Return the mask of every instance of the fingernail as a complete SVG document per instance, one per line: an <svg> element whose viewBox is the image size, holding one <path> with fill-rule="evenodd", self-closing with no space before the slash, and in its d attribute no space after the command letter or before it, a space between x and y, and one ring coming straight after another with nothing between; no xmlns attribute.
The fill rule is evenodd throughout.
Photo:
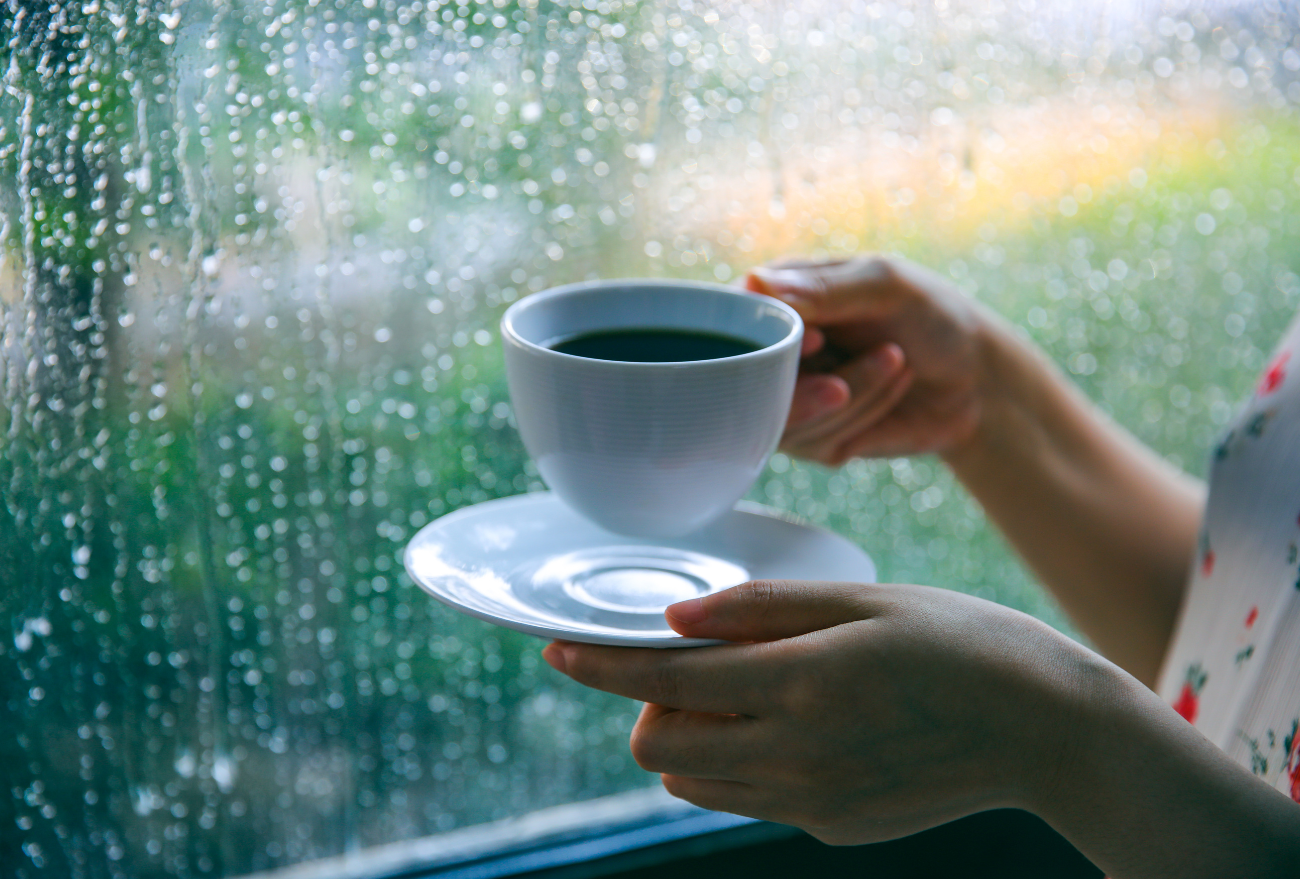
<svg viewBox="0 0 1300 879"><path fill-rule="evenodd" d="M568 661L567 652L565 648L556 643L552 643L542 650L542 657L552 668L561 673L566 673Z"/></svg>
<svg viewBox="0 0 1300 879"><path fill-rule="evenodd" d="M678 621L689 624L698 623L704 620L708 615L701 598L695 598L672 605L666 609L666 613Z"/></svg>

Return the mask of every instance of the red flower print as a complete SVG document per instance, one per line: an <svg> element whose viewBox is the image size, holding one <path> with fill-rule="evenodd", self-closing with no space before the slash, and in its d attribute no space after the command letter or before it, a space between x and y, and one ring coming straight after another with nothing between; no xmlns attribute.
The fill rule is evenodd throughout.
<svg viewBox="0 0 1300 879"><path fill-rule="evenodd" d="M1252 627L1257 620L1259 612L1257 606L1252 606L1245 619L1245 627L1248 629Z"/></svg>
<svg viewBox="0 0 1300 879"><path fill-rule="evenodd" d="M1262 396L1273 392L1282 384L1286 377L1285 366L1290 356L1290 352L1283 352L1271 363L1262 376L1258 388L1258 394Z"/></svg>
<svg viewBox="0 0 1300 879"><path fill-rule="evenodd" d="M1172 706L1175 711L1190 723L1195 723L1199 707L1198 697L1190 683L1184 683L1183 687L1178 698Z"/></svg>
<svg viewBox="0 0 1300 879"><path fill-rule="evenodd" d="M1183 686L1172 707L1177 713L1190 723L1195 723L1199 708L1199 695L1205 684L1208 676L1198 661L1189 666Z"/></svg>
<svg viewBox="0 0 1300 879"><path fill-rule="evenodd" d="M1203 557L1201 569L1203 577L1209 577L1213 572L1215 561L1215 554L1212 549L1207 549Z"/></svg>
<svg viewBox="0 0 1300 879"><path fill-rule="evenodd" d="M1290 795L1293 800L1300 804L1300 758L1300 718L1293 722L1291 733L1283 740L1288 752L1286 767L1289 771L1290 789Z"/></svg>

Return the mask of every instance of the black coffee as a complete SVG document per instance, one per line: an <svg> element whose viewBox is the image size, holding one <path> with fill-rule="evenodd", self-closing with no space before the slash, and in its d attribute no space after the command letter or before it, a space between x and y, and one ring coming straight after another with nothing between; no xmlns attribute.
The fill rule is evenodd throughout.
<svg viewBox="0 0 1300 879"><path fill-rule="evenodd" d="M551 345L553 350L572 355L601 360L632 362L678 362L717 359L758 351L762 346L741 338L709 332L672 329L618 329L581 334Z"/></svg>

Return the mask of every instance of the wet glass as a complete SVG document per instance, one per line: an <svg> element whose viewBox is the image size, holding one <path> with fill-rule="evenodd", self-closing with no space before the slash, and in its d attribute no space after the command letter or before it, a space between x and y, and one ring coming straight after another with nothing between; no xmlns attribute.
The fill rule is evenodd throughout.
<svg viewBox="0 0 1300 879"><path fill-rule="evenodd" d="M0 497L1 727L0 859L15 876L233 876L653 784L626 754L635 705L564 682L538 661L539 641L459 616L426 600L401 571L399 551L419 527L457 507L543 488L512 427L495 328L504 307L533 290L587 278L643 275L734 281L755 264L790 253L826 257L879 249L928 263L1023 327L1102 407L1173 461L1202 473L1207 450L1299 302L1300 21L1293 3L743 2L592 0L214 0L174 6L96 1L7 4L0 120ZM1065 623L952 479L931 459L859 461L833 472L776 456L750 497L847 534L875 557L883 580L946 584Z"/></svg>

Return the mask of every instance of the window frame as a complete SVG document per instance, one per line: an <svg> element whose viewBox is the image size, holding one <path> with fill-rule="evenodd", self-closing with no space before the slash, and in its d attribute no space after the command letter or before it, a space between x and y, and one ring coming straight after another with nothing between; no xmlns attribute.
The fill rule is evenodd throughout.
<svg viewBox="0 0 1300 879"><path fill-rule="evenodd" d="M444 879L495 879L558 869L618 857L620 870L658 865L672 860L798 836L803 833L796 828L726 813L709 811L674 798L659 786L546 808L516 817L409 840L384 844L345 855L304 862L276 870L245 875L243 879Z"/></svg>

